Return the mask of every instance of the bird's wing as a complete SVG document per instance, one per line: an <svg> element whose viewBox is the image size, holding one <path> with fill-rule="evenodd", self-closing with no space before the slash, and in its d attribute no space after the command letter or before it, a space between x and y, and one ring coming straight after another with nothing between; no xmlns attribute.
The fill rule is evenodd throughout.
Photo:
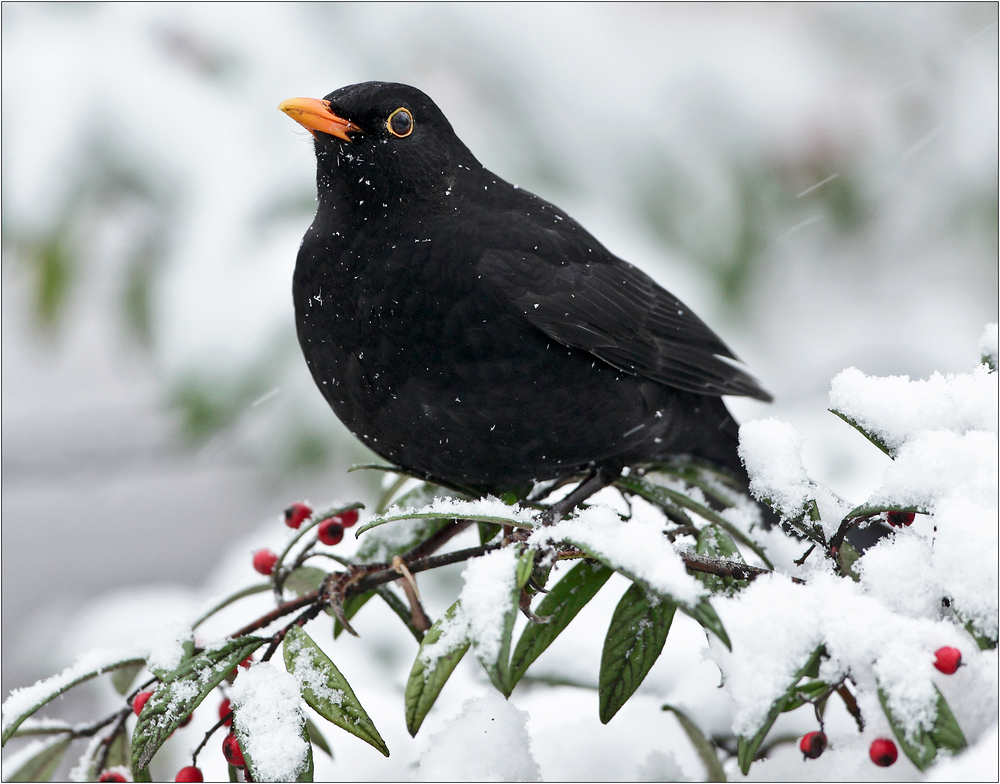
<svg viewBox="0 0 1000 784"><path fill-rule="evenodd" d="M481 255L477 267L482 278L501 289L532 324L560 343L588 351L622 371L647 378L678 389L702 394L747 396L769 402L772 398L754 378L736 365L736 356L689 308L640 270L608 253L600 246L589 248L560 242L558 249L531 252L491 249Z"/></svg>

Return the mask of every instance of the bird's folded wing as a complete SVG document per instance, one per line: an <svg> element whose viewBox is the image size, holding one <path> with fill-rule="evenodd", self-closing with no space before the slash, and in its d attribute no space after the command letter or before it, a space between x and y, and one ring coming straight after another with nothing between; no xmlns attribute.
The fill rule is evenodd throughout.
<svg viewBox="0 0 1000 784"><path fill-rule="evenodd" d="M533 253L493 249L482 254L477 265L482 278L501 289L532 324L560 343L586 350L620 370L680 389L703 394L747 396L766 401L773 399L754 378L739 367L731 350L685 305L640 270L608 254L589 261L568 261L561 253L558 262Z"/></svg>

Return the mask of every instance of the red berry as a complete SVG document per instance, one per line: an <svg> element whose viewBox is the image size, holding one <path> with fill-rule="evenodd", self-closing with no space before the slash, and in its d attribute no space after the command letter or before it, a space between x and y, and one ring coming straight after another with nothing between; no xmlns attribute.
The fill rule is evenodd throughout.
<svg viewBox="0 0 1000 784"><path fill-rule="evenodd" d="M938 649L935 653L935 659L934 666L940 671L945 674L950 675L955 673L961 664L962 658L961 651L956 648L947 646Z"/></svg>
<svg viewBox="0 0 1000 784"><path fill-rule="evenodd" d="M188 766L179 770L175 778L175 782L203 782L204 780L203 775L199 768L194 766Z"/></svg>
<svg viewBox="0 0 1000 784"><path fill-rule="evenodd" d="M307 505L300 502L296 502L289 506L284 512L285 523L289 528L298 529L303 521L309 518L312 514L313 510Z"/></svg>
<svg viewBox="0 0 1000 784"><path fill-rule="evenodd" d="M815 759L821 756L827 745L827 739L824 733L819 731L814 731L808 733L801 738L799 745L800 750L806 758Z"/></svg>
<svg viewBox="0 0 1000 784"><path fill-rule="evenodd" d="M104 771L97 780L99 782L125 782L128 780L122 774L114 771Z"/></svg>
<svg viewBox="0 0 1000 784"><path fill-rule="evenodd" d="M132 707L136 716L139 716L144 706L153 693L152 691L145 691L137 693L133 700Z"/></svg>
<svg viewBox="0 0 1000 784"><path fill-rule="evenodd" d="M894 764L898 757L897 747L893 741L885 738L878 738L871 743L869 754L872 762L881 767L888 767Z"/></svg>
<svg viewBox="0 0 1000 784"><path fill-rule="evenodd" d="M321 542L327 545L335 545L342 541L344 533L344 528L337 521L338 517L334 517L320 524L318 528L318 537Z"/></svg>
<svg viewBox="0 0 1000 784"><path fill-rule="evenodd" d="M265 576L271 575L278 558L277 554L269 549L262 549L257 551L253 555L253 566L256 571Z"/></svg>
<svg viewBox="0 0 1000 784"><path fill-rule="evenodd" d="M887 521L890 526L899 527L909 526L914 522L915 514L911 512L893 512L891 511L886 513Z"/></svg>
<svg viewBox="0 0 1000 784"><path fill-rule="evenodd" d="M245 759L234 734L231 732L224 738L222 747L224 755L228 763L238 768L245 768Z"/></svg>
<svg viewBox="0 0 1000 784"><path fill-rule="evenodd" d="M223 726L231 726L233 720L231 702L228 698L224 698L219 707L219 718L224 720Z"/></svg>
<svg viewBox="0 0 1000 784"><path fill-rule="evenodd" d="M351 509L334 516L332 519L336 521L345 528L351 527L357 523L358 519L358 511L355 509Z"/></svg>

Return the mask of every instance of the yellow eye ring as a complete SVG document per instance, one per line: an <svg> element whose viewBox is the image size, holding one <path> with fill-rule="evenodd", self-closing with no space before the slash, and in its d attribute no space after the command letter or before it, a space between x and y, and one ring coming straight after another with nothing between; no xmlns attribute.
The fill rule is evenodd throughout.
<svg viewBox="0 0 1000 784"><path fill-rule="evenodd" d="M412 115L405 107L401 107L392 112L386 122L386 127L391 134L399 138L404 138L408 136L412 133L414 125Z"/></svg>

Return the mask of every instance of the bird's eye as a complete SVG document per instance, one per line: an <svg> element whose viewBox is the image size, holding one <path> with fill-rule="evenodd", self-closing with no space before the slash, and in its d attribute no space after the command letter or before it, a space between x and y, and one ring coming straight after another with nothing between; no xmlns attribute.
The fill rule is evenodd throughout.
<svg viewBox="0 0 1000 784"><path fill-rule="evenodd" d="M387 127L390 133L397 137L402 138L407 136L413 131L413 119L411 113L405 108L401 107L394 111L389 117L387 121Z"/></svg>

